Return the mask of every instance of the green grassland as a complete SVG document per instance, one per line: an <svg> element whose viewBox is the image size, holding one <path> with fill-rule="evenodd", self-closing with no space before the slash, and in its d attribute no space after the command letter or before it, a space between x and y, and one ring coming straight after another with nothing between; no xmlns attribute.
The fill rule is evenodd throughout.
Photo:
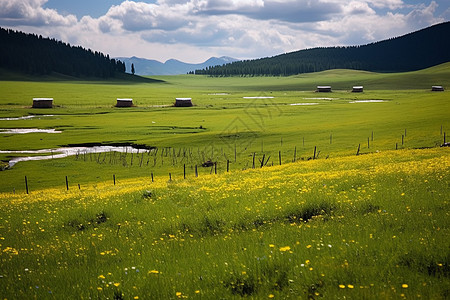
<svg viewBox="0 0 450 300"><path fill-rule="evenodd" d="M232 170L253 167L253 152L257 163L263 157L270 158L266 165L279 164L279 151L283 163L313 156L315 146L320 158L356 154L359 144L363 153L400 148L435 147L443 142L443 131L449 128L447 93L430 93L431 84L450 86L450 64L445 64L426 70L400 74L378 74L359 71L337 70L290 77L249 77L219 78L192 76L162 76L149 83L123 81L103 82L65 81L1 81L0 109L2 117L18 117L30 115L52 115L54 116L12 121L0 121L0 128L52 128L63 130L63 134L47 134L37 133L24 135L2 134L0 150L32 150L57 148L67 144L127 142L157 147L160 152L138 157L128 155L127 160L114 163L109 156L75 158L21 163L0 174L3 183L0 190L24 189L23 179L26 174L34 187L45 187L63 184L65 175L75 184L110 179L114 174L121 178L148 176L153 172L156 176L182 175L184 164L192 175L196 166L209 159L218 163L219 172L225 171L228 159ZM54 97L54 109L30 109L32 97ZM191 108L170 108L176 97L192 97L195 106ZM135 108L114 108L116 98L134 98ZM334 93L314 93L316 85L333 85ZM353 85L365 85L365 92L361 94L348 92ZM348 103L357 100L385 100L381 103ZM7 160L12 154L0 154L0 160ZM298 103L318 103L312 106L290 105ZM274 97L263 99L246 99L242 97ZM211 173L210 169L203 169L199 172Z"/></svg>
<svg viewBox="0 0 450 300"><path fill-rule="evenodd" d="M431 84L450 88L450 67L448 63L430 69L407 73L383 74L345 70L335 70L289 77L249 77L219 78L192 76L158 76L156 81L129 81L93 82L56 78L35 81L17 76L14 81L0 81L0 118L36 115L31 120L0 120L0 128L36 128L61 130L59 134L0 134L0 150L28 150L51 149L70 144L95 143L133 143L156 147L151 152L86 154L51 160L21 162L0 173L0 296L5 299L175 299L184 298L207 299L343 299L446 299L450 296L449 263L449 226L450 158L448 147L440 147L450 126L448 92L430 92ZM31 109L32 97L54 97L53 109ZM196 106L188 108L171 107L176 97L191 97ZM133 98L136 106L129 108L114 108L116 98ZM314 93L316 85L332 85L333 93ZM217 162L217 175L213 167L200 167L207 159ZM364 85L365 93L350 93L352 85ZM6 161L17 154L0 154L0 159ZM25 193L24 176L28 179L29 195ZM380 102L352 102L365 100L384 100ZM70 189L64 185L67 175ZM196 165L200 176L194 176Z"/></svg>
<svg viewBox="0 0 450 300"><path fill-rule="evenodd" d="M99 183L81 189L45 189L26 194L0 194L1 208L0 223L1 293L5 299L90 299L175 299L180 298L219 299L287 299L408 299L412 298L447 299L450 287L449 273L449 206L450 154L447 147L417 150L393 150L373 154L298 162L274 167L173 180L159 178L153 183L146 179L123 180L114 186L112 182Z"/></svg>

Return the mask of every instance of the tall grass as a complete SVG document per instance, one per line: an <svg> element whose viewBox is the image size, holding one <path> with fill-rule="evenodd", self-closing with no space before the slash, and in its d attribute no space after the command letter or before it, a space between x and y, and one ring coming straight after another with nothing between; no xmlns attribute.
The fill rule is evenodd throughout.
<svg viewBox="0 0 450 300"><path fill-rule="evenodd" d="M293 163L287 165L172 181L160 180L151 183L146 179L125 180L114 186L109 182L100 182L83 190L45 189L27 194L0 193L0 245L2 292L3 298L114 298L118 299L177 298L204 298L208 299L250 297L255 298L411 298L446 299L449 288L449 259L448 255L449 215L448 191L450 157L447 148L393 151L375 154Z"/></svg>

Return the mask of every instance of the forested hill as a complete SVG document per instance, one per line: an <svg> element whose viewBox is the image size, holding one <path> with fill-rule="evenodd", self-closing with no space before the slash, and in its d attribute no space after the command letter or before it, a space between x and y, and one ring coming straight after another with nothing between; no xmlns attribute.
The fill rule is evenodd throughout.
<svg viewBox="0 0 450 300"><path fill-rule="evenodd" d="M108 55L79 47L72 46L66 43L33 34L28 34L8 29L0 28L0 68L35 75L48 75L54 73L77 77L89 77L108 78L113 77L118 73L125 73L125 64L118 60L110 59Z"/></svg>
<svg viewBox="0 0 450 300"><path fill-rule="evenodd" d="M195 74L203 74L215 76L263 75L284 76L334 69L351 69L381 72L398 72L418 70L450 61L450 22L445 22L403 36L361 46L337 47L318 48L303 50L262 59L241 61L196 71Z"/></svg>

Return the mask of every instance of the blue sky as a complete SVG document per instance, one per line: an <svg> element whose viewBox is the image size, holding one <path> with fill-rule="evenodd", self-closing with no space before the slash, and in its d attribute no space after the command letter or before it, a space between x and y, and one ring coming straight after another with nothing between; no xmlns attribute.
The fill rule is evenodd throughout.
<svg viewBox="0 0 450 300"><path fill-rule="evenodd" d="M329 46L365 44L408 33L442 22L450 20L450 0L225 0L149 0L145 1L101 0L0 0L0 26L43 35L109 54L113 57L126 56L135 56L163 61L173 58L193 63L204 61L212 56L228 56L241 59L265 57L307 48Z"/></svg>
<svg viewBox="0 0 450 300"><path fill-rule="evenodd" d="M46 8L55 9L63 14L73 14L80 18L88 15L92 17L98 18L107 13L110 7L114 5L119 5L125 1L121 0L50 0L43 6ZM140 1L147 3L155 3L155 1Z"/></svg>

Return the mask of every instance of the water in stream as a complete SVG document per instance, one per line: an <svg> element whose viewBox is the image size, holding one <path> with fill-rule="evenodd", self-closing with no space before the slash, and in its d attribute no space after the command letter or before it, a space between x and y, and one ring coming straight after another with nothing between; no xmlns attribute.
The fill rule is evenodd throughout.
<svg viewBox="0 0 450 300"><path fill-rule="evenodd" d="M38 156L25 156L15 157L8 161L9 167L13 167L16 163L21 162L28 161L47 160L51 159L64 158L70 156L86 154L93 153L116 152L127 153L146 153L151 150L145 149L140 149L130 146L93 146L91 147L63 147L55 149L28 150L24 151L8 151L0 150L0 154L33 154ZM46 154L48 155L41 155Z"/></svg>

